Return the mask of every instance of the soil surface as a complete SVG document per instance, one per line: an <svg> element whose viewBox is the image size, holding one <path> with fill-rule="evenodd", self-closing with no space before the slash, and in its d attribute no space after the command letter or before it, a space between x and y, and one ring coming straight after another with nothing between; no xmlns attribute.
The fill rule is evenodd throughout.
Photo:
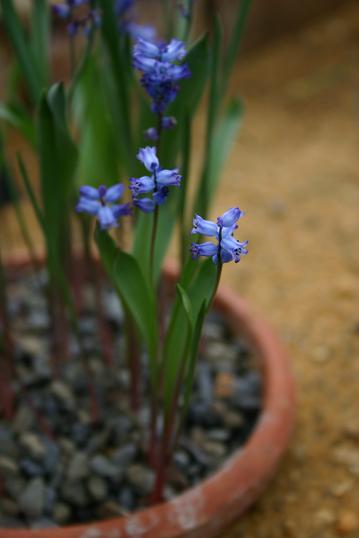
<svg viewBox="0 0 359 538"><path fill-rule="evenodd" d="M298 384L298 417L296 431L291 447L270 487L253 509L221 538L334 538L338 536L359 537L359 358L359 236L358 232L359 172L358 150L359 142L359 76L358 65L359 43L359 5L355 1L303 30L262 49L242 56L232 90L241 92L247 107L246 117L240 136L226 168L213 216L220 214L237 200L247 216L240 223L238 239L250 239L250 253L240 265L226 266L222 280L251 301L279 331L289 350ZM16 226L7 225L7 241L12 245L21 245ZM194 140L200 139L201 119ZM5 215L9 224L11 215Z"/></svg>

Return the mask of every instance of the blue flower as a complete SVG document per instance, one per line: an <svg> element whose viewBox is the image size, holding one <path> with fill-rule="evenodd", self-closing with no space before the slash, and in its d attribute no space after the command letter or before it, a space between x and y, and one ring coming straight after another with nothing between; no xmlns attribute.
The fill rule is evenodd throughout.
<svg viewBox="0 0 359 538"><path fill-rule="evenodd" d="M83 212L97 217L101 229L109 229L114 227L118 227L118 219L122 216L129 215L131 212L130 204L114 204L122 197L124 190L124 186L120 183L108 188L102 184L98 189L91 186L84 186L80 188L80 197L76 207L76 212Z"/></svg>
<svg viewBox="0 0 359 538"><path fill-rule="evenodd" d="M234 238L233 233L238 227L236 223L244 214L238 207L230 209L217 218L217 223L204 219L197 214L193 220L193 225L192 234L200 234L213 237L217 240L217 244L211 242L197 243L192 243L191 249L192 258L196 259L200 256L212 257L213 262L217 265L220 258L221 263L226 263L232 261L239 262L242 256L248 254L247 246L249 241L240 242Z"/></svg>
<svg viewBox="0 0 359 538"><path fill-rule="evenodd" d="M156 152L156 148L148 146L139 150L137 157L151 174L150 176L143 176L139 178L130 178L130 188L133 198L134 205L143 211L148 213L154 211L156 205L161 205L166 201L169 191L169 186L180 186L182 176L178 174L178 169L167 170L161 168ZM152 193L152 198L146 197L141 198L140 195Z"/></svg>
<svg viewBox="0 0 359 538"><path fill-rule="evenodd" d="M156 44L151 41L139 38L134 46L133 59L133 64L135 68L142 72L141 84L152 99L151 110L157 114L163 114L168 105L173 102L176 97L179 90L178 81L189 77L191 73L187 65L177 63L182 61L187 53L183 42L173 38L169 43Z"/></svg>
<svg viewBox="0 0 359 538"><path fill-rule="evenodd" d="M71 37L75 37L79 30L83 31L84 35L89 36L94 29L100 25L100 15L98 10L90 8L89 0L66 0L64 4L56 4L52 6L52 9L55 14L61 18L68 20L67 29L68 33ZM76 8L85 4L89 6L89 8L86 14L82 16L76 16Z"/></svg>

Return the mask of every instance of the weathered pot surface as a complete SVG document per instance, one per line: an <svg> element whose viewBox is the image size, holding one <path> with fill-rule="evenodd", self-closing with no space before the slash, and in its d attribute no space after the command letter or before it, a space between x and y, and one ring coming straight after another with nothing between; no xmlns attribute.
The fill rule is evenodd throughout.
<svg viewBox="0 0 359 538"><path fill-rule="evenodd" d="M215 301L215 308L224 314L227 321L234 331L241 330L250 341L260 361L263 374L264 386L263 408L256 427L245 446L234 453L220 470L197 486L188 490L171 501L142 510L126 517L109 519L102 522L38 530L22 529L0 529L0 538L205 538L218 537L221 531L238 518L258 497L274 474L280 459L288 444L293 427L295 404L294 383L287 355L278 339L266 322L254 315L246 302L227 289L221 287ZM174 270L169 270L167 275L170 281L174 279ZM14 266L26 265L21 263Z"/></svg>

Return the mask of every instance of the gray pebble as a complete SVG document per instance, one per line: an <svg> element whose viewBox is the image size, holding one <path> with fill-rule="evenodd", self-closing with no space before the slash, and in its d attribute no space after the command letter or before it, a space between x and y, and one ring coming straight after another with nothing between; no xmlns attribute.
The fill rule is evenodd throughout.
<svg viewBox="0 0 359 538"><path fill-rule="evenodd" d="M2 476L6 478L12 478L18 475L19 470L17 465L13 460L9 458L4 456L0 456L0 476Z"/></svg>
<svg viewBox="0 0 359 538"><path fill-rule="evenodd" d="M22 447L26 452L31 457L37 460L40 460L44 458L46 451L45 447L41 440L39 436L31 432L27 432L20 436L19 442Z"/></svg>
<svg viewBox="0 0 359 538"><path fill-rule="evenodd" d="M27 485L19 497L19 506L21 510L27 517L32 518L37 518L41 516L43 512L45 500L45 486L44 481L40 478L33 478Z"/></svg>
<svg viewBox="0 0 359 538"><path fill-rule="evenodd" d="M116 466L123 468L127 467L133 461L135 457L137 452L137 448L132 444L126 444L117 449L112 455L112 460Z"/></svg>
<svg viewBox="0 0 359 538"><path fill-rule="evenodd" d="M15 416L13 423L13 428L14 432L20 434L31 429L35 423L35 417L33 412L28 405L21 405L18 410Z"/></svg>
<svg viewBox="0 0 359 538"><path fill-rule="evenodd" d="M83 507L87 506L89 498L85 488L84 484L80 482L74 482L66 481L61 488L61 492L63 499L72 505L76 507Z"/></svg>
<svg viewBox="0 0 359 538"><path fill-rule="evenodd" d="M55 504L53 512L53 517L55 521L56 522L60 524L64 524L68 522L71 516L71 511L70 507L66 504L61 502L59 502Z"/></svg>
<svg viewBox="0 0 359 538"><path fill-rule="evenodd" d="M78 481L87 477L89 473L89 463L87 454L84 452L76 452L73 456L70 462L67 472L67 476L68 480L73 482Z"/></svg>
<svg viewBox="0 0 359 538"><path fill-rule="evenodd" d="M130 483L140 495L146 495L150 494L154 486L155 480L155 476L154 472L150 469L140 464L133 464L127 469L126 474L127 479Z"/></svg>
<svg viewBox="0 0 359 538"><path fill-rule="evenodd" d="M101 476L115 480L119 480L122 476L123 471L119 466L114 464L111 460L106 457L102 455L97 455L90 460L90 466L91 470Z"/></svg>
<svg viewBox="0 0 359 538"><path fill-rule="evenodd" d="M88 480L87 484L89 492L92 498L96 501L101 501L105 500L108 494L108 488L107 483L104 479L99 476L94 475Z"/></svg>
<svg viewBox="0 0 359 538"><path fill-rule="evenodd" d="M18 453L17 445L14 440L12 432L6 427L0 424L0 455L6 456L12 458L16 457Z"/></svg>

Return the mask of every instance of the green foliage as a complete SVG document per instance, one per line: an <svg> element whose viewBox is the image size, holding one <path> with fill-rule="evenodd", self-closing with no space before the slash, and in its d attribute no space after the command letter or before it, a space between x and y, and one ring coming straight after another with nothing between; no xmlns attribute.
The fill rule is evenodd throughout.
<svg viewBox="0 0 359 538"><path fill-rule="evenodd" d="M39 61L32 48L28 46L28 39L21 23L20 18L15 9L13 0L0 0L3 21L8 35L10 39L20 66L23 77L27 85L28 91L34 103L38 102L44 82L43 73Z"/></svg>
<svg viewBox="0 0 359 538"><path fill-rule="evenodd" d="M132 256L117 248L112 238L105 232L97 229L95 235L96 242L99 250L102 262L123 303L131 314L147 347L150 359L151 380L154 386L157 376L158 358L158 341L157 316L154 291L150 287L142 272L136 259Z"/></svg>
<svg viewBox="0 0 359 538"><path fill-rule="evenodd" d="M49 274L54 283L59 283L66 267L65 261L68 256L69 224L69 218L71 211L71 203L74 187L73 183L77 162L77 150L73 142L68 129L66 117L66 99L63 84L54 84L49 91L44 93L40 101L38 123L38 131L40 166L40 179L42 207Z"/></svg>

